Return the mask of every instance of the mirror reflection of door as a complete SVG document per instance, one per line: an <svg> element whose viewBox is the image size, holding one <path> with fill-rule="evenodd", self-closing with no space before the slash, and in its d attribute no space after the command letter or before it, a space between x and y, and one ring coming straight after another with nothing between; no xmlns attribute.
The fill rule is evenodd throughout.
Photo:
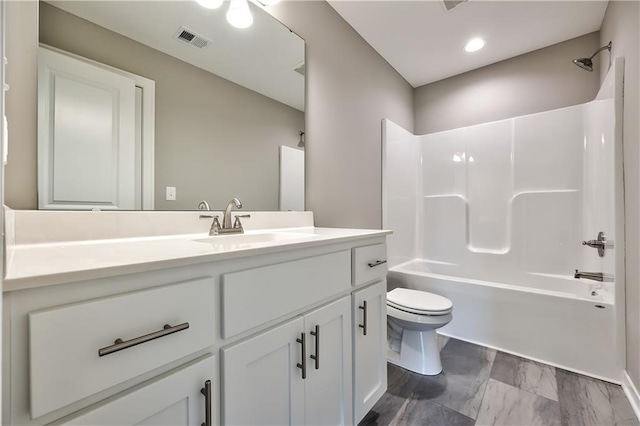
<svg viewBox="0 0 640 426"><path fill-rule="evenodd" d="M143 149L143 92L134 79L119 72L44 48L38 48L38 90L39 104L38 161L39 165L38 188L39 209L73 209L128 210L146 208L151 201L146 194L142 170L145 153Z"/></svg>
<svg viewBox="0 0 640 426"><path fill-rule="evenodd" d="M279 150L280 154L279 200L279 211L304 211L305 189L305 157L304 150L282 145Z"/></svg>

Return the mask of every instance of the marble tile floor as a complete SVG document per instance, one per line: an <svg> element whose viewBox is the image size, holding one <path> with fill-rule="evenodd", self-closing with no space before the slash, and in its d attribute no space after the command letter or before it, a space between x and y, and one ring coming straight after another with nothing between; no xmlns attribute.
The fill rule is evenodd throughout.
<svg viewBox="0 0 640 426"><path fill-rule="evenodd" d="M443 373L437 376L422 376L392 365L388 364L388 390L358 426L411 425L453 426L480 425L523 426L537 425L562 426L589 426L640 425L620 386L612 384L487 348L439 335Z"/></svg>

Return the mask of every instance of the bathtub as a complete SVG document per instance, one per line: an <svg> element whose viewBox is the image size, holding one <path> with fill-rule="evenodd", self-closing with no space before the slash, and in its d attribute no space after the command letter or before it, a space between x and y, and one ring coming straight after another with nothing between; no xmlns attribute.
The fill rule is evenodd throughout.
<svg viewBox="0 0 640 426"><path fill-rule="evenodd" d="M619 360L616 349L616 318L610 286L591 281L577 280L568 276L523 273L512 277L500 276L500 283L476 279L483 276L477 271L467 276L459 276L460 266L445 263L414 260L389 269L388 277L389 291L397 286L432 292L449 298L454 303L453 320L448 325L439 330L441 334L489 347L568 370L616 383L621 383Z"/></svg>

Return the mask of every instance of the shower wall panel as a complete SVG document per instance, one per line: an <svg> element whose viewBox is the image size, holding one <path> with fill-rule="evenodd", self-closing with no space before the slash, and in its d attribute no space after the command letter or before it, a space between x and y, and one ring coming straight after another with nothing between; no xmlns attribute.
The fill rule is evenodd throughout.
<svg viewBox="0 0 640 426"><path fill-rule="evenodd" d="M567 275L580 263L578 258L582 218L583 151L586 142L584 124L585 105L572 107L418 137L423 159L421 166L423 198L421 219L422 238L418 243L418 257L439 262L469 265L489 261L496 267L537 273Z"/></svg>
<svg viewBox="0 0 640 426"><path fill-rule="evenodd" d="M418 257L425 259L455 264L464 263L467 254L466 243L467 239L466 228L463 224L467 222L467 208L468 204L464 197L457 195L433 195L423 197L423 228L421 250ZM438 224L438 226L431 225Z"/></svg>
<svg viewBox="0 0 640 426"><path fill-rule="evenodd" d="M503 275L505 283L524 273L572 278L574 269L614 273L614 255L598 258L594 249L582 246L580 241L596 238L599 231L604 231L610 240L614 238L614 176L611 172L614 156L614 117L612 99L603 99L582 105L444 132L415 136L387 121L384 181L384 204L385 226L395 230L390 240L390 256L392 266L416 258L453 265L495 278Z"/></svg>
<svg viewBox="0 0 640 426"><path fill-rule="evenodd" d="M513 198L513 250L510 254L515 261L513 266L520 271L565 276L570 275L579 264L579 256L581 232L580 221L580 213L581 193L576 190L560 190L556 191L521 192Z"/></svg>
<svg viewBox="0 0 640 426"><path fill-rule="evenodd" d="M583 223L582 239L595 239L599 231L604 232L608 240L615 240L615 175L611 172L610 165L614 164L614 132L615 120L613 99L595 100L585 106L585 143L583 171L584 191L582 203L582 210L586 212ZM582 252L582 265L585 270L602 271L613 276L615 270L615 259L610 249L603 259L594 255L593 249L585 248Z"/></svg>
<svg viewBox="0 0 640 426"><path fill-rule="evenodd" d="M584 141L583 118L584 105L572 107L521 117L513 119L514 127L514 172L515 176L514 189L515 193L534 191L557 190L580 190L582 186L583 145Z"/></svg>
<svg viewBox="0 0 640 426"><path fill-rule="evenodd" d="M471 252L503 254L510 251L511 210L511 199L513 191L512 141L512 122L507 120L470 127L466 141L467 189L468 210L467 231L468 236L467 247Z"/></svg>
<svg viewBox="0 0 640 426"><path fill-rule="evenodd" d="M388 238L389 255L388 260L390 268L391 267L415 258L417 239L417 227L418 219L421 215L417 210L419 187L418 172L421 160L420 147L415 136L389 120L385 119L383 125L383 222L385 227L394 231Z"/></svg>

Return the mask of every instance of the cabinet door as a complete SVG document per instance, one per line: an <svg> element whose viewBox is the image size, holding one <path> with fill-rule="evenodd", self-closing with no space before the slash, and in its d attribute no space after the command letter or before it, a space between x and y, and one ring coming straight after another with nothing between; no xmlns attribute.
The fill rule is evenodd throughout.
<svg viewBox="0 0 640 426"><path fill-rule="evenodd" d="M352 364L351 315L350 296L345 297L331 304L305 315L305 328L308 340L307 367L308 376L305 382L305 425L347 425L352 423Z"/></svg>
<svg viewBox="0 0 640 426"><path fill-rule="evenodd" d="M354 367L354 425L358 423L374 405L387 389L387 364L386 357L387 353L386 328L386 282L382 281L369 287L353 293L353 299Z"/></svg>
<svg viewBox="0 0 640 426"><path fill-rule="evenodd" d="M302 344L297 341L304 332L303 318L299 317L280 326L262 333L245 341L222 350L223 371L222 410L222 424L231 425L283 425L304 423L304 381L301 374L302 370L297 365L303 363L302 352ZM306 343L308 349L309 339Z"/></svg>
<svg viewBox="0 0 640 426"><path fill-rule="evenodd" d="M63 419L55 424L70 425L170 425L199 426L204 423L206 406L215 407L214 401L215 395L211 395L209 402L201 391L204 387L207 380L211 380L211 390L216 389L217 384L214 380L215 367L214 356L210 355L184 367L173 371L140 386L135 390L101 405L78 416L73 415Z"/></svg>

